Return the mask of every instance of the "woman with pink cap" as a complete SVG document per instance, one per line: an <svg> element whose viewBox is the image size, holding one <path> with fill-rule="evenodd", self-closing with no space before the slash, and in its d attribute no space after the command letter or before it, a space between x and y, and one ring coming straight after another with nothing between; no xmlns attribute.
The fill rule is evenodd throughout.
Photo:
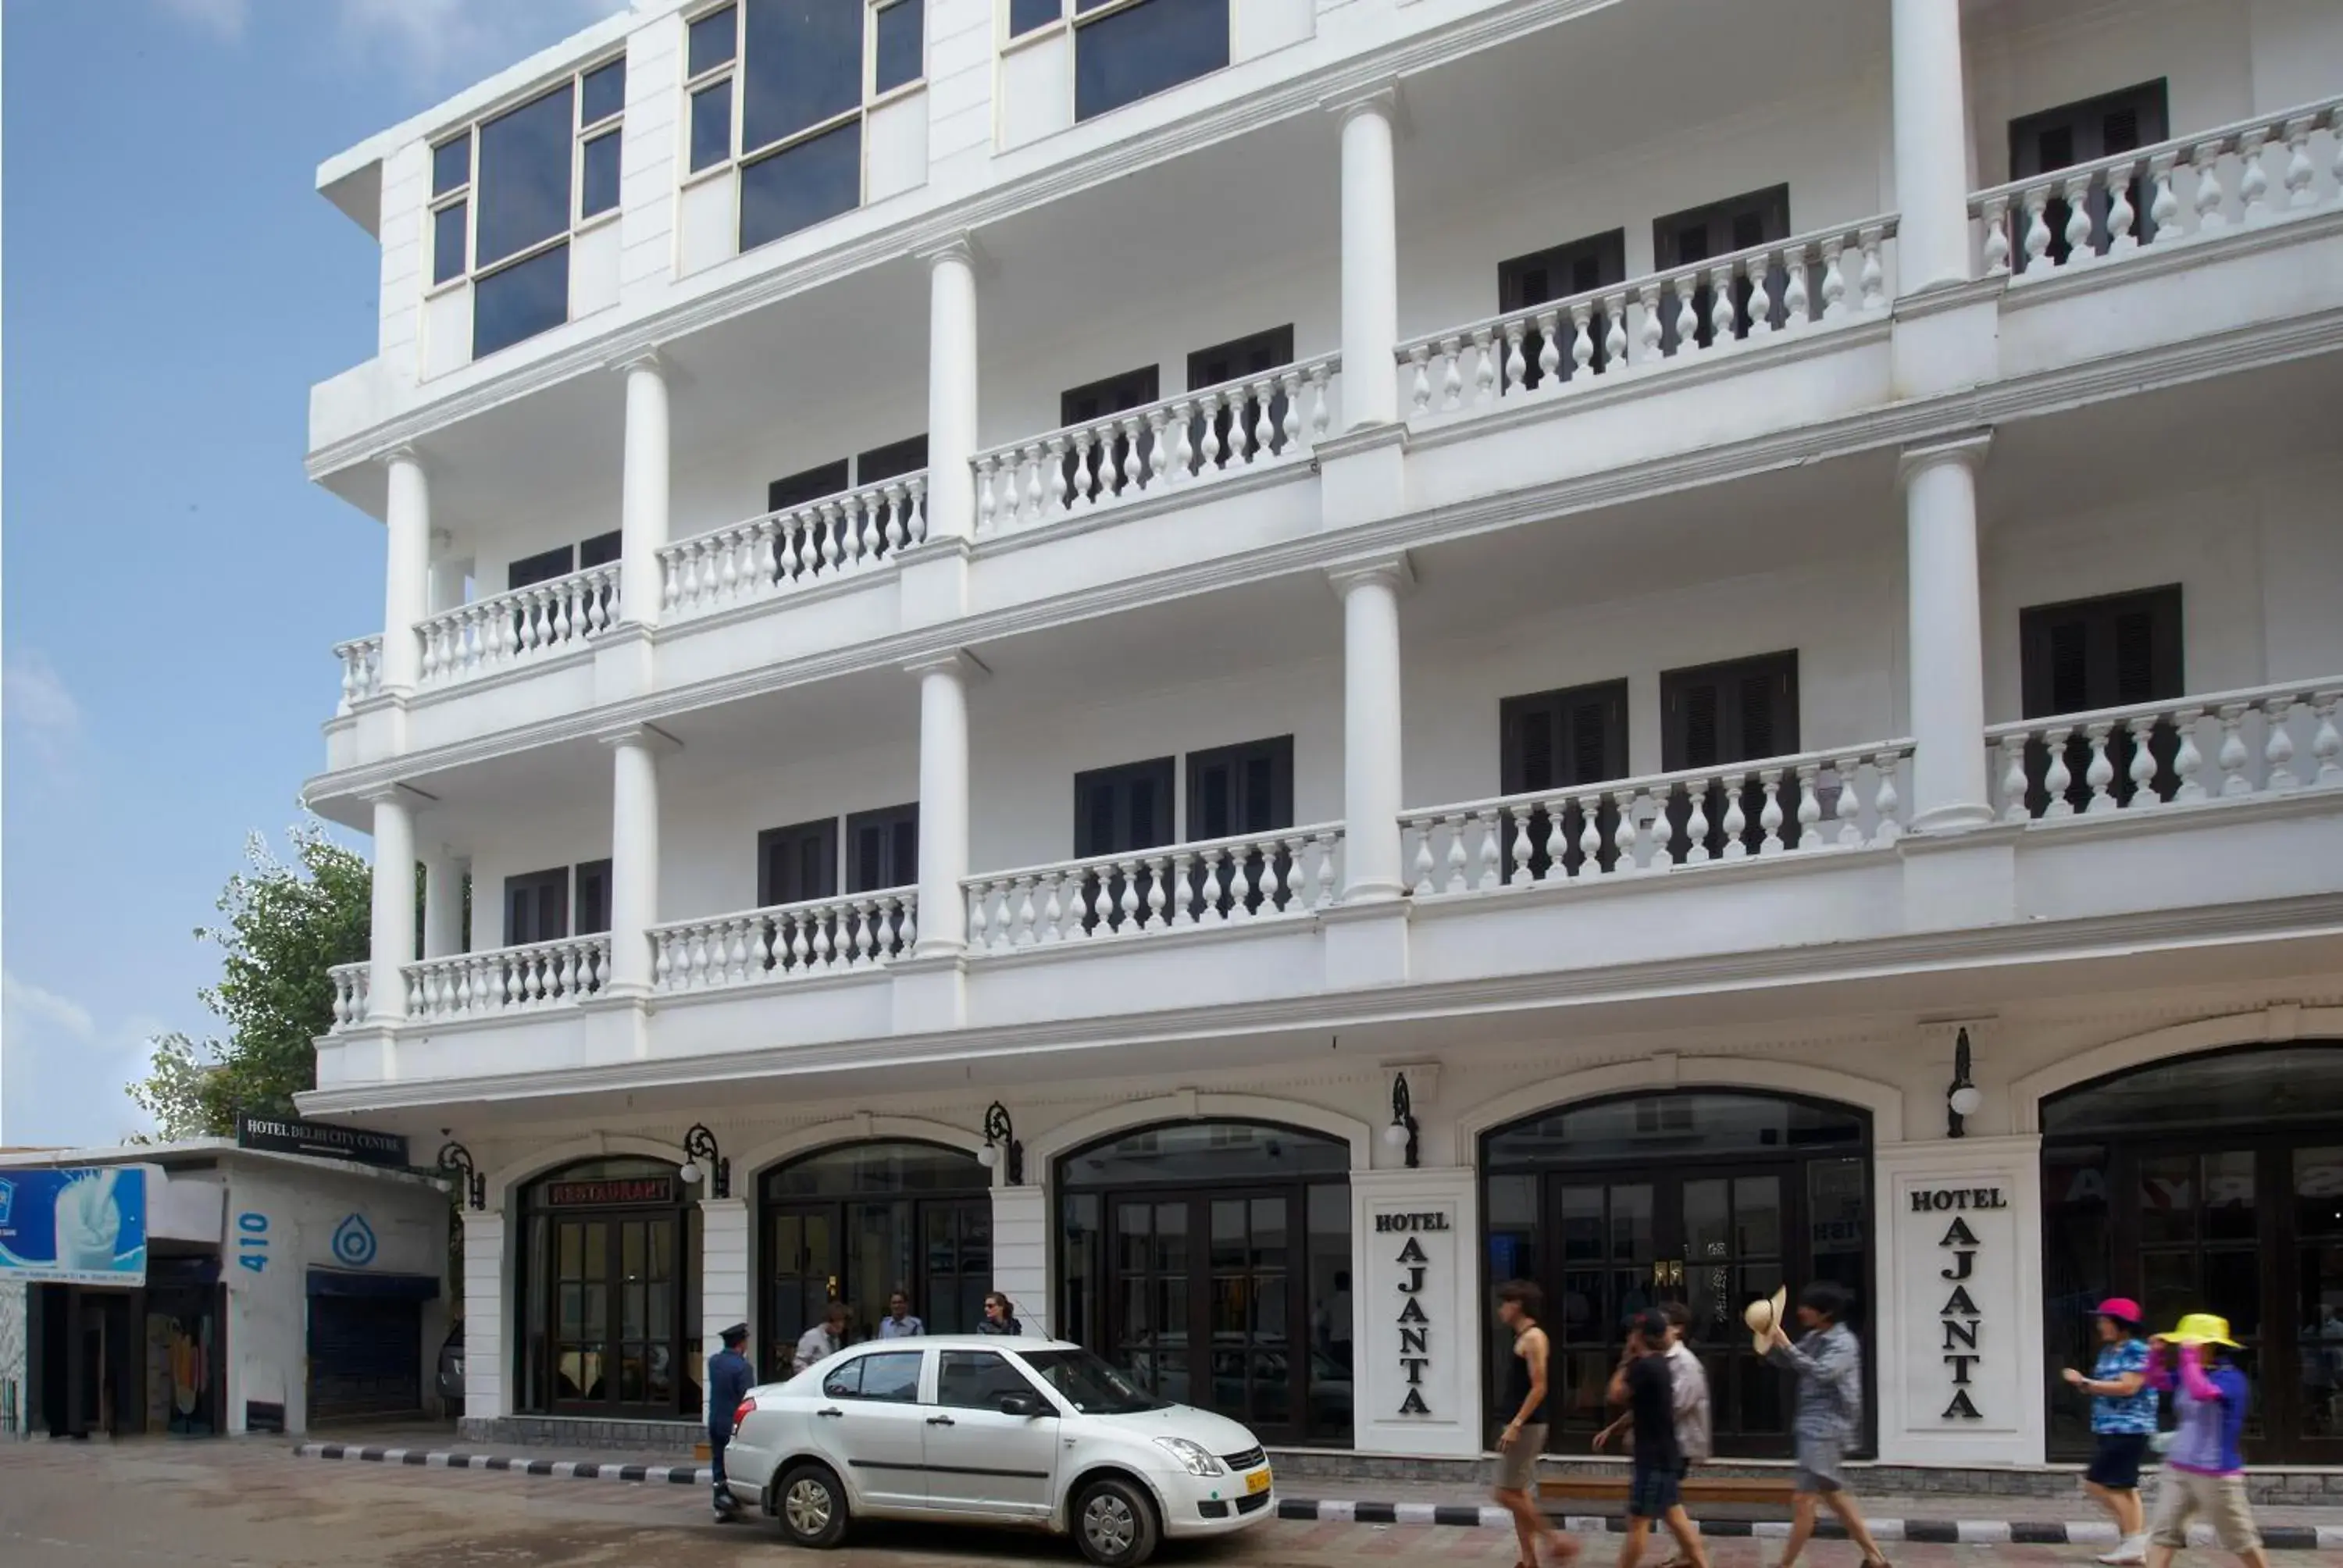
<svg viewBox="0 0 2343 1568"><path fill-rule="evenodd" d="M2070 1367L2062 1373L2066 1383L2091 1396L2095 1452L2084 1481L2085 1491L2113 1517L2120 1537L2115 1548L2097 1559L2105 1564L2138 1564L2146 1561L2147 1533L2138 1491L2139 1470L2157 1427L2157 1394L2148 1382L2152 1353L2141 1336L2142 1311L2135 1301L2113 1297L2098 1306L2096 1322L2102 1348L2089 1377Z"/></svg>

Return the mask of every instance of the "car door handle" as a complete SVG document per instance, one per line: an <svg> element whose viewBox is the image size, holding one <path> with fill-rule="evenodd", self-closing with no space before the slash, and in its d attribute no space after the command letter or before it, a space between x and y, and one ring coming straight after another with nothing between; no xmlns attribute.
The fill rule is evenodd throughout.
<svg viewBox="0 0 2343 1568"><path fill-rule="evenodd" d="M927 1418L926 1423L932 1426L951 1426L956 1424L954 1419L948 1414L939 1414Z"/></svg>
<svg viewBox="0 0 2343 1568"><path fill-rule="evenodd" d="M825 1418L842 1418L844 1412L835 1406L821 1408L816 1412L818 1416Z"/></svg>

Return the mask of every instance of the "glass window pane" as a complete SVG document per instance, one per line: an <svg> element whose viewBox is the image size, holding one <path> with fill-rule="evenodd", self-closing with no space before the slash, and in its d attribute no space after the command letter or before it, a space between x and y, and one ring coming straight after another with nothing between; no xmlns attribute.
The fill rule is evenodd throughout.
<svg viewBox="0 0 2343 1568"><path fill-rule="evenodd" d="M586 74L581 81L580 125L590 125L621 112L625 98L625 61L622 57Z"/></svg>
<svg viewBox="0 0 2343 1568"><path fill-rule="evenodd" d="M877 1353L864 1358L860 1395L862 1399L905 1402L916 1402L922 1353L916 1351Z"/></svg>
<svg viewBox="0 0 2343 1568"><path fill-rule="evenodd" d="M745 0L742 148L746 152L757 150L857 106L861 103L862 31L866 0Z"/></svg>
<svg viewBox="0 0 2343 1568"><path fill-rule="evenodd" d="M1503 1168L1544 1168L1564 1162L1617 1159L1664 1161L1674 1154L1696 1152L1704 1156L1742 1152L1778 1154L1861 1145L1868 1135L1867 1122L1861 1111L1755 1094L1699 1091L1634 1096L1559 1108L1501 1129L1487 1139L1489 1165Z"/></svg>
<svg viewBox="0 0 2343 1568"><path fill-rule="evenodd" d="M443 283L462 276L466 269L467 231L469 204L460 201L435 212L433 219L433 283Z"/></svg>
<svg viewBox="0 0 2343 1568"><path fill-rule="evenodd" d="M695 76L733 59L735 52L737 27L735 7L728 5L693 21L689 28L688 56L689 75Z"/></svg>
<svg viewBox="0 0 2343 1568"><path fill-rule="evenodd" d="M2061 1136L2181 1127L2200 1130L2220 1125L2258 1129L2331 1119L2333 1107L2343 1102L2343 1053L2331 1041L2216 1053L2156 1065L2070 1091L2045 1102L2041 1112L2045 1135Z"/></svg>
<svg viewBox="0 0 2343 1568"><path fill-rule="evenodd" d="M470 141L468 134L436 146L433 150L432 194L436 198L467 184L470 176Z"/></svg>
<svg viewBox="0 0 2343 1568"><path fill-rule="evenodd" d="M477 281L474 289L473 355L476 359L561 325L567 321L568 284L568 246L564 244Z"/></svg>
<svg viewBox="0 0 2343 1568"><path fill-rule="evenodd" d="M691 95L689 169L695 172L723 161L730 156L731 130L730 126L732 83L729 77Z"/></svg>
<svg viewBox="0 0 2343 1568"><path fill-rule="evenodd" d="M742 168L740 176L740 249L749 250L859 206L860 197L861 126L860 118Z"/></svg>
<svg viewBox="0 0 2343 1568"><path fill-rule="evenodd" d="M839 1146L794 1161L764 1178L766 1197L841 1197L920 1192L985 1192L990 1185L990 1176L973 1153L930 1144L905 1141L869 1141Z"/></svg>
<svg viewBox="0 0 2343 1568"><path fill-rule="evenodd" d="M923 75L922 18L925 0L900 0L875 14L875 92L882 94Z"/></svg>
<svg viewBox="0 0 2343 1568"><path fill-rule="evenodd" d="M2292 1189L2296 1215L2296 1235L2300 1241L2318 1237L2343 1237L2343 1147L2302 1148L2294 1151Z"/></svg>
<svg viewBox="0 0 2343 1568"><path fill-rule="evenodd" d="M1350 1149L1344 1141L1279 1126L1236 1122L1198 1121L1162 1125L1123 1133L1077 1152L1063 1162L1062 1180L1070 1187L1183 1184L1196 1181L1256 1177L1271 1180L1348 1173Z"/></svg>
<svg viewBox="0 0 2343 1568"><path fill-rule="evenodd" d="M1010 31L1011 36L1019 36L1056 21L1062 15L1062 0L1010 0Z"/></svg>
<svg viewBox="0 0 2343 1568"><path fill-rule="evenodd" d="M573 136L571 89L567 85L481 126L479 138L478 264L488 265L568 229L571 218L570 167Z"/></svg>
<svg viewBox="0 0 2343 1568"><path fill-rule="evenodd" d="M1077 29L1075 111L1077 120L1091 117L1226 65L1229 58L1228 0L1141 0L1141 3Z"/></svg>
<svg viewBox="0 0 2343 1568"><path fill-rule="evenodd" d="M2203 1231L2206 1241L2253 1241L2257 1239L2255 1174L2256 1157L2249 1151L2229 1151L2207 1155L2204 1161Z"/></svg>
<svg viewBox="0 0 2343 1568"><path fill-rule="evenodd" d="M582 156L581 216L588 217L616 208L619 204L621 133L614 130L585 142Z"/></svg>
<svg viewBox="0 0 2343 1568"><path fill-rule="evenodd" d="M2140 1160L2137 1170L2138 1207L2141 1241L2149 1244L2191 1241L2195 1238L2197 1203L2196 1182L2197 1159L2184 1155Z"/></svg>
<svg viewBox="0 0 2343 1568"><path fill-rule="evenodd" d="M1734 1183L1736 1251L1743 1257L1778 1256L1783 1250L1782 1203L1778 1177L1737 1177Z"/></svg>

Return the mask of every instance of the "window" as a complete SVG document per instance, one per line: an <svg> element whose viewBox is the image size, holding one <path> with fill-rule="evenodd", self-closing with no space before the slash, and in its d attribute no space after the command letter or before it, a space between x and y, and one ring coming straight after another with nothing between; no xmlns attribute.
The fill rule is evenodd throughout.
<svg viewBox="0 0 2343 1568"><path fill-rule="evenodd" d="M1076 120L1087 119L1228 65L1230 58L1230 0L1009 0L1010 37L1020 38L1063 22L1073 27Z"/></svg>
<svg viewBox="0 0 2343 1568"><path fill-rule="evenodd" d="M846 819L848 893L864 893L910 885L917 881L919 809L917 803L851 814Z"/></svg>
<svg viewBox="0 0 2343 1568"><path fill-rule="evenodd" d="M1624 777L1627 771L1627 683L1624 679L1503 699L1500 703L1501 793L1511 795L1571 788ZM1528 869L1543 878L1553 863L1547 846L1554 823L1547 809L1533 809L1527 825L1533 848ZM1565 808L1563 829L1565 870L1575 875L1584 858L1577 844L1584 828L1584 812L1575 805ZM1606 803L1596 811L1603 844L1601 869L1608 872L1615 863L1616 806ZM1508 876L1513 869L1514 826L1508 812L1503 832Z"/></svg>
<svg viewBox="0 0 2343 1568"><path fill-rule="evenodd" d="M2176 584L2145 590L2025 608L2020 615L2022 717L2039 719L2163 701L2185 692L2181 586ZM2066 739L2064 759L2071 778L2065 798L2077 811L2086 809L2093 793L2085 776L2092 759L2089 736L2079 729ZM2114 773L2109 788L2118 803L2127 805L2137 787L2129 774L2136 739L2129 729L2118 729L2107 735L2107 756ZM2170 767L2177 750L2177 731L2159 722L2149 732L2149 748L2159 767L2151 783L2161 799L2169 799L2179 784ZM2026 759L2028 813L2039 816L2049 805L2047 746L2038 741L2028 745Z"/></svg>
<svg viewBox="0 0 2343 1568"><path fill-rule="evenodd" d="M923 0L738 0L690 21L687 45L689 174L731 166L739 168L738 241L744 252L852 209L863 200L863 116L879 102L921 81L924 74Z"/></svg>
<svg viewBox="0 0 2343 1568"><path fill-rule="evenodd" d="M990 1351L944 1351L940 1352L937 1405L962 1409L997 1411L1003 1395L1021 1394L1040 1398L1029 1380L1002 1355Z"/></svg>
<svg viewBox="0 0 2343 1568"><path fill-rule="evenodd" d="M579 864L574 869L573 931L580 936L608 932L610 929L610 884L612 862L607 859Z"/></svg>
<svg viewBox="0 0 2343 1568"><path fill-rule="evenodd" d="M917 1402L923 1352L871 1352L824 1381L824 1393L832 1397L852 1397L869 1401L908 1403ZM850 1389L838 1386L850 1377L857 1385Z"/></svg>
<svg viewBox="0 0 2343 1568"><path fill-rule="evenodd" d="M568 241L574 231L616 212L619 204L626 61L621 56L591 66L529 101L470 126L432 147L431 228L433 288L470 285L475 359L564 324L568 318Z"/></svg>
<svg viewBox="0 0 2343 1568"><path fill-rule="evenodd" d="M759 832L758 845L760 908L830 898L837 894L838 857L837 819L830 818Z"/></svg>
<svg viewBox="0 0 2343 1568"><path fill-rule="evenodd" d="M851 459L840 458L813 467L768 483L766 508L769 513L786 510L828 497L924 469L927 465L927 438L924 433L869 449Z"/></svg>
<svg viewBox="0 0 2343 1568"><path fill-rule="evenodd" d="M1078 859L1155 848L1172 841L1173 758L1166 758L1079 773L1075 779L1075 854Z"/></svg>
<svg viewBox="0 0 2343 1568"><path fill-rule="evenodd" d="M1499 311L1503 314L1581 295L1625 281L1624 228L1614 230L1499 263ZM1540 361L1544 335L1533 327L1525 333L1522 351L1527 367L1523 386L1534 389L1544 379ZM1599 372L1608 364L1604 344L1610 327L1608 316L1599 311L1590 317L1588 329L1592 350L1591 369ZM1566 381L1574 374L1573 328L1564 322L1556 327L1562 339L1557 345L1560 377Z"/></svg>
<svg viewBox="0 0 2343 1568"><path fill-rule="evenodd" d="M1191 353L1188 363L1188 390L1198 390L1262 374L1294 363L1292 327L1289 325ZM1223 409L1212 417L1218 467L1239 460L1261 418L1260 400L1249 397L1234 410ZM1272 433L1269 449L1281 452L1286 441L1283 427L1289 398L1282 389L1272 397L1269 412ZM1197 452L1197 467L1203 467L1204 419L1199 415L1192 423L1191 441Z"/></svg>
<svg viewBox="0 0 2343 1568"><path fill-rule="evenodd" d="M923 433L873 448L857 456L854 461L854 486L858 487L922 470L928 466L927 436Z"/></svg>
<svg viewBox="0 0 2343 1568"><path fill-rule="evenodd" d="M622 534L620 530L613 530L581 541L578 548L578 569L585 570L599 565L613 563L619 559L622 547Z"/></svg>
<svg viewBox="0 0 2343 1568"><path fill-rule="evenodd" d="M1158 367L1151 365L1067 390L1061 394L1061 423L1064 427L1080 425L1151 404L1161 398ZM1078 495L1094 499L1103 491L1119 494L1122 487L1122 469L1131 447L1130 437L1118 434L1111 442L1092 447L1086 461L1080 451L1070 451L1062 463L1069 507ZM1152 457L1153 433L1142 429L1138 437L1138 460L1144 462Z"/></svg>
<svg viewBox="0 0 2343 1568"><path fill-rule="evenodd" d="M558 940L568 935L570 877L568 868L557 869L509 877L506 880L505 946L515 947Z"/></svg>
<svg viewBox="0 0 2343 1568"><path fill-rule="evenodd" d="M2167 83L2161 78L2098 97L2069 104L2010 121L2010 176L2016 180L2087 163L2163 141L2168 135ZM2072 208L2062 197L2053 197L2044 213L2051 241L2046 259L2053 266L2065 266L2072 249L2065 234ZM2104 255L2113 239L2107 226L2108 196L2104 189L2093 191L2088 199L2092 252ZM2134 178L2127 196L2133 211L2131 235L2145 241L2155 232L2145 180ZM2021 271L2031 260L2019 244L2012 262Z"/></svg>
<svg viewBox="0 0 2343 1568"><path fill-rule="evenodd" d="M1789 235L1789 187L1781 185L1655 219L1653 240L1656 269L1664 271L1785 239ZM1708 347L1713 340L1711 288L1704 280L1695 288L1693 304L1700 323L1695 335L1698 347ZM1782 301L1787 282L1786 272L1777 266L1767 274L1768 319L1778 325L1787 320ZM1676 346L1674 288L1664 290L1662 351L1673 353ZM1743 316L1749 313L1750 287L1745 278L1735 281L1735 337L1746 337ZM1819 280L1808 278L1810 297L1819 297Z"/></svg>
<svg viewBox="0 0 2343 1568"><path fill-rule="evenodd" d="M1714 768L1795 753L1798 749L1796 653L1789 651L1662 673L1663 769L1669 772ZM1729 808L1725 789L1720 784L1708 787L1701 807L1706 822L1705 858L1715 859L1725 850L1725 819ZM1743 844L1755 852L1765 836L1759 819L1766 799L1763 783L1751 775L1740 787L1740 805L1745 819ZM1672 793L1666 818L1674 830L1668 847L1679 861L1689 857L1695 846L1687 834L1692 798L1681 785ZM1785 778L1780 784L1784 843L1795 847L1797 795L1795 778Z"/></svg>
<svg viewBox="0 0 2343 1568"><path fill-rule="evenodd" d="M1188 759L1187 838L1192 841L1267 831L1293 826L1292 739L1291 735L1191 754Z"/></svg>
<svg viewBox="0 0 2343 1568"><path fill-rule="evenodd" d="M574 548L566 544L509 563L508 568L508 591L557 579L573 573L618 561L622 550L622 531L614 530L586 539Z"/></svg>

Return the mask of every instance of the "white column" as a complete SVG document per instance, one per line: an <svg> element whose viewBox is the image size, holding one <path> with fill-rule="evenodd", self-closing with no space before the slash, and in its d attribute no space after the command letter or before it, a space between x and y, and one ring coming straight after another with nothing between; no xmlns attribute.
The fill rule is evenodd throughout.
<svg viewBox="0 0 2343 1568"><path fill-rule="evenodd" d="M966 685L983 668L963 650L910 668L920 679L920 727L917 956L959 954L965 946L966 915L961 882L969 872L970 768Z"/></svg>
<svg viewBox="0 0 2343 1568"><path fill-rule="evenodd" d="M1341 106L1341 213L1342 404L1346 429L1398 418L1397 373L1393 363L1397 339L1397 272L1393 124L1397 110L1397 92L1388 86Z"/></svg>
<svg viewBox="0 0 2343 1568"><path fill-rule="evenodd" d="M505 1381L507 1359L502 1345L504 1328L508 1320L507 1280L510 1270L505 1214L500 1211L475 1211L468 1207L460 1209L464 1239L465 1346L464 1412L468 1421L491 1422L507 1413Z"/></svg>
<svg viewBox="0 0 2343 1568"><path fill-rule="evenodd" d="M658 552L669 542L670 498L670 458L669 391L663 366L656 355L647 353L624 361L625 398L620 561L620 619L648 626L658 624L662 597Z"/></svg>
<svg viewBox="0 0 2343 1568"><path fill-rule="evenodd" d="M1976 485L1976 471L1990 438L1980 435L1905 452L1900 469L1907 516L1908 655L1911 729L1916 744L1913 769L1912 826L1918 831L1957 831L1993 820L1987 785Z"/></svg>
<svg viewBox="0 0 2343 1568"><path fill-rule="evenodd" d="M701 1321L700 1334L703 1355L712 1355L721 1345L721 1330L739 1322L750 1322L753 1333L749 1352L752 1365L761 1368L773 1365L771 1347L756 1342L749 1280L749 1217L747 1199L704 1197L700 1201L702 1251L700 1265Z"/></svg>
<svg viewBox="0 0 2343 1568"><path fill-rule="evenodd" d="M1402 674L1398 604L1399 594L1414 580L1408 559L1403 556L1330 573L1344 605L1344 738L1345 900L1393 899L1404 891L1398 818L1403 809Z"/></svg>
<svg viewBox="0 0 2343 1568"><path fill-rule="evenodd" d="M970 462L977 449L979 423L978 334L973 244L962 236L927 254L930 273L930 327L928 411L928 530L930 538L970 537L974 531L975 509Z"/></svg>
<svg viewBox="0 0 2343 1568"><path fill-rule="evenodd" d="M645 996L651 990L653 967L649 929L658 922L658 894L659 820L658 760L660 753L679 747L671 736L650 726L639 724L602 737L613 753L610 898L611 980L606 995Z"/></svg>
<svg viewBox="0 0 2343 1568"><path fill-rule="evenodd" d="M1891 56L1894 168L1899 223L1897 262L1900 293L1908 296L1968 279L1970 272L1966 199L1969 188L1959 0L1893 0Z"/></svg>
<svg viewBox="0 0 2343 1568"><path fill-rule="evenodd" d="M413 627L427 614L430 537L428 483L420 457L411 447L399 447L382 458L387 471L386 588L381 684L385 691L412 692L417 679L421 657Z"/></svg>
<svg viewBox="0 0 2343 1568"><path fill-rule="evenodd" d="M368 1022L395 1025L407 1016L404 968L414 960L416 924L415 835L412 810L403 791L395 787L372 795L374 854L372 873Z"/></svg>
<svg viewBox="0 0 2343 1568"><path fill-rule="evenodd" d="M422 852L425 880L423 940L423 958L437 958L463 952L463 886L467 865L447 845L435 843Z"/></svg>

